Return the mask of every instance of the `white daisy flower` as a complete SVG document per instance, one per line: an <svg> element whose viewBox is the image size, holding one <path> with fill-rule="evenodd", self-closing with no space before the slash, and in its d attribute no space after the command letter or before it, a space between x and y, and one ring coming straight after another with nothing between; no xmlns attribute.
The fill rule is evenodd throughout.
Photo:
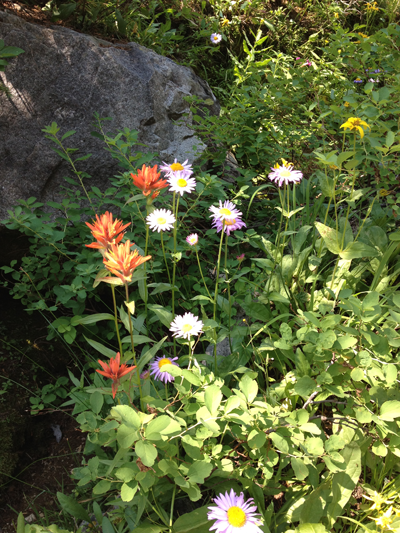
<svg viewBox="0 0 400 533"><path fill-rule="evenodd" d="M203 322L191 313L188 312L183 315L177 315L173 321L170 326L170 331L173 332L173 337L182 337L190 340L190 337L199 335L202 331L203 326Z"/></svg>
<svg viewBox="0 0 400 533"><path fill-rule="evenodd" d="M168 231L172 229L174 224L176 220L174 215L170 210L162 209L156 209L146 217L147 225L149 225L152 230L157 232L164 231Z"/></svg>
<svg viewBox="0 0 400 533"><path fill-rule="evenodd" d="M219 200L219 207L213 206L208 209L214 214L210 215L215 219L219 219L220 221L227 220L237 219L241 217L242 213L236 208L235 204L227 200L223 203Z"/></svg>
<svg viewBox="0 0 400 533"><path fill-rule="evenodd" d="M185 171L177 171L167 177L170 187L169 191L179 193L180 193L182 197L184 192L191 193L195 189L196 185L196 181L193 177L191 179Z"/></svg>
<svg viewBox="0 0 400 533"><path fill-rule="evenodd" d="M198 241L198 234L190 234L190 235L186 237L186 242L191 246L197 245Z"/></svg>
<svg viewBox="0 0 400 533"><path fill-rule="evenodd" d="M219 44L222 39L222 35L217 33L213 33L210 38L211 42L214 44Z"/></svg>

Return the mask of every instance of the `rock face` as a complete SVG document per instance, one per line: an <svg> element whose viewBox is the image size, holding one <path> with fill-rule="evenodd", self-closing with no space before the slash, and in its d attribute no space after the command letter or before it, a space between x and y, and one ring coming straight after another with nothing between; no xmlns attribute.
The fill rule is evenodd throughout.
<svg viewBox="0 0 400 533"><path fill-rule="evenodd" d="M107 131L114 132L125 127L139 131L138 141L147 145L137 150L158 153L161 160L171 162L175 159L193 161L204 146L190 128L191 117L182 117L188 110L188 104L183 98L193 95L204 101L211 114L218 114L219 106L209 86L190 70L135 43L116 45L58 26L46 27L29 23L4 11L0 11L0 36L7 46L18 46L26 52L11 61L5 71L0 74L0 81L9 89L9 95L0 91L0 220L7 216L7 212L19 199L34 196L42 201L60 199L60 185L64 184L63 176L72 175L67 163L51 150L52 143L45 139L41 129L55 121L61 129L61 133L71 130L78 132L65 144L79 149L79 155L92 154L90 160L80 164L79 170L86 170L92 177L89 183L103 189L109 186L108 178L119 172L116 163L104 149L104 143L89 134L93 129L93 113L98 112L101 117L113 117L113 122L107 122Z"/></svg>

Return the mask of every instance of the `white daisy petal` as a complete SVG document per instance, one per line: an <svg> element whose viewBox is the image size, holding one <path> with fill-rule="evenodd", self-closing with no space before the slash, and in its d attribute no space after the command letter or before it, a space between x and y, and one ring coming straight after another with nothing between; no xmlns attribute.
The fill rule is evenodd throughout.
<svg viewBox="0 0 400 533"><path fill-rule="evenodd" d="M203 322L196 317L191 313L186 313L183 315L177 315L173 321L170 326L170 330L173 334L174 337L181 337L190 340L190 337L199 335L202 331L203 326Z"/></svg>
<svg viewBox="0 0 400 533"><path fill-rule="evenodd" d="M182 196L184 192L191 193L196 187L196 179L189 177L185 171L178 171L168 176L168 181L170 185L169 191L178 193Z"/></svg>
<svg viewBox="0 0 400 533"><path fill-rule="evenodd" d="M168 231L172 229L176 220L174 215L170 210L162 209L156 209L146 217L147 225L149 225L152 230L157 232L164 231Z"/></svg>
<svg viewBox="0 0 400 533"><path fill-rule="evenodd" d="M258 509L253 505L255 501L251 498L245 502L243 492L238 497L232 488L230 493L220 494L214 500L218 507L209 507L208 519L217 521L210 527L210 531L214 529L216 533L262 533L261 529L257 526L262 524L259 513L249 512L249 509Z"/></svg>

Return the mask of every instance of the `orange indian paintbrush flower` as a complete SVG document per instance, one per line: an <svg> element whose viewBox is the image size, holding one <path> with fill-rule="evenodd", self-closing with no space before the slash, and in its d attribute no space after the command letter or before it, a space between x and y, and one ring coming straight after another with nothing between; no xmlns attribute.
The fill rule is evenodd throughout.
<svg viewBox="0 0 400 533"><path fill-rule="evenodd" d="M133 272L135 268L147 261L152 257L147 255L146 257L139 255L138 251L129 249L135 244L127 240L126 242L119 244L112 244L109 249L105 252L105 256L103 260L104 265L109 271L120 279L123 283L127 283L131 281Z"/></svg>
<svg viewBox="0 0 400 533"><path fill-rule="evenodd" d="M128 227L130 223L123 225L122 221L118 219L113 220L113 214L107 211L100 216L96 215L96 221L93 221L93 224L86 222L86 224L90 229L95 240L97 241L85 246L88 247L98 249L102 253L108 250L112 244L117 244L122 240L124 233L123 234L124 229Z"/></svg>
<svg viewBox="0 0 400 533"><path fill-rule="evenodd" d="M153 193L152 196L153 200L158 195L161 189L166 188L168 184L167 180L159 179L161 174L160 172L157 172L157 164L153 167L146 167L146 165L143 165L141 171L139 168L136 175L131 173L134 185L139 188L142 192L145 197Z"/></svg>
<svg viewBox="0 0 400 533"><path fill-rule="evenodd" d="M118 352L115 358L110 358L110 362L111 363L107 364L100 360L97 362L102 366L103 370L96 369L96 373L97 372L110 379L113 381L112 388L113 397L114 399L117 391L120 383L120 378L127 374L136 368L136 366L131 366L129 367L125 364L120 365L120 353Z"/></svg>

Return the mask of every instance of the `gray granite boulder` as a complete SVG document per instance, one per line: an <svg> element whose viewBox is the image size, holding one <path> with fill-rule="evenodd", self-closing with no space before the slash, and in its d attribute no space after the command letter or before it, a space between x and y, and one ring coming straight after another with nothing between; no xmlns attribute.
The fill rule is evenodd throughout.
<svg viewBox="0 0 400 533"><path fill-rule="evenodd" d="M91 136L94 111L104 117L112 117L114 121L106 123L109 132L124 128L139 130L139 142L147 144L145 151L158 153L161 160L172 162L174 158L194 160L204 146L190 128L191 116L183 117L188 111L188 103L183 99L191 95L200 98L211 114L218 114L219 106L209 86L190 70L135 43L114 45L60 26L47 27L30 23L5 11L0 11L0 36L7 46L18 46L26 52L11 61L5 71L0 74L0 83L7 87L9 94L0 91L0 220L7 215L6 209L11 208L19 199L34 196L42 201L60 199L60 185L64 183L63 176L71 174L67 163L52 151L50 141L46 140L41 130L55 120L63 132L76 129L76 135L69 140L71 146L80 148L79 156L90 152L93 156L79 167L93 176L89 184L104 189L109 186L108 178L118 172L117 164L104 149L103 142Z"/></svg>

